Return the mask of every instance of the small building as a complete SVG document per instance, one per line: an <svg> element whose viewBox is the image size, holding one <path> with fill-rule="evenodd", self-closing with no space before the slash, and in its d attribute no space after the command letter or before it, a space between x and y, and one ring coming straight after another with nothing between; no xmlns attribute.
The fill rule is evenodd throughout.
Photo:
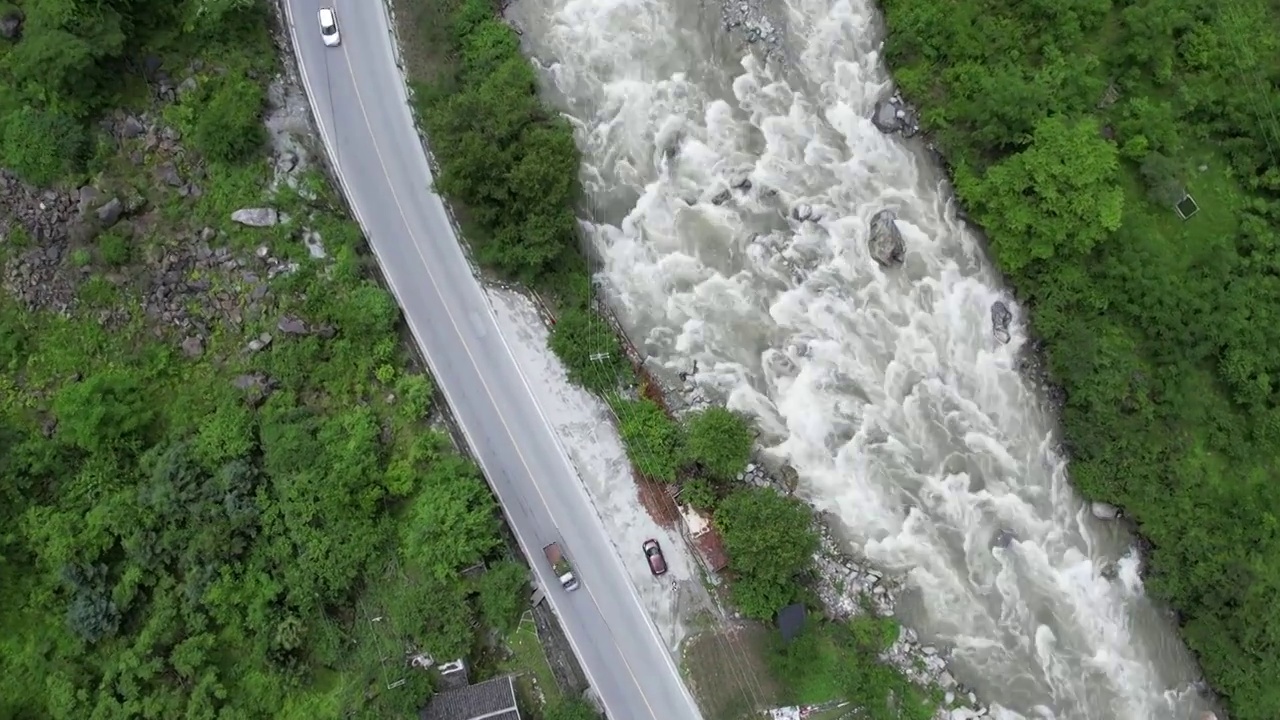
<svg viewBox="0 0 1280 720"><path fill-rule="evenodd" d="M681 512L690 540L707 570L712 573L721 571L728 566L728 556L720 536L709 519L690 506L682 506Z"/></svg>
<svg viewBox="0 0 1280 720"><path fill-rule="evenodd" d="M518 709L513 676L504 676L464 687L442 691L433 696L419 715L419 720L522 720Z"/></svg>

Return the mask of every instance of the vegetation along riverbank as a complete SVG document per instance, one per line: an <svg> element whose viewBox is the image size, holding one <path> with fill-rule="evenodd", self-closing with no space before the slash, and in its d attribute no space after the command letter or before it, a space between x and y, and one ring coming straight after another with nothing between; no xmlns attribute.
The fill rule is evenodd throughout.
<svg viewBox="0 0 1280 720"><path fill-rule="evenodd" d="M1051 374L1066 393L1062 416L1073 480L1088 497L1121 506L1151 544L1146 587L1178 611L1186 641L1238 720L1265 720L1280 712L1280 546L1275 520L1280 507L1277 461L1280 448L1280 233L1280 46L1273 30L1280 21L1278 8L1261 0L1076 1L1050 5L1009 1L945 4L929 0L883 0L888 29L885 56L905 95L921 109L921 122L951 164L958 195L989 236L991 255L1032 311L1034 329L1044 341Z"/></svg>

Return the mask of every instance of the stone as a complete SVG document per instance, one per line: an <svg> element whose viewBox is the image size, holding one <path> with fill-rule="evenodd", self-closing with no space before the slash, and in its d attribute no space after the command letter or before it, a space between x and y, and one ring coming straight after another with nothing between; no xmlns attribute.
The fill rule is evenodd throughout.
<svg viewBox="0 0 1280 720"><path fill-rule="evenodd" d="M131 115L126 115L119 124L119 131L121 138L130 139L141 136L146 133L146 127L139 118Z"/></svg>
<svg viewBox="0 0 1280 720"><path fill-rule="evenodd" d="M0 11L0 36L7 40L16 41L21 38L25 17L21 9L20 9L9 4L3 11Z"/></svg>
<svg viewBox="0 0 1280 720"><path fill-rule="evenodd" d="M171 187L181 188L185 183L178 172L176 166L171 162L161 163L156 170L156 176L159 181Z"/></svg>
<svg viewBox="0 0 1280 720"><path fill-rule="evenodd" d="M301 335L309 333L310 329L304 321L298 318L289 316L285 316L280 319L277 324L278 331L286 335Z"/></svg>
<svg viewBox="0 0 1280 720"><path fill-rule="evenodd" d="M813 207L806 203L801 203L792 208L791 217L796 220L802 222L819 220L821 217Z"/></svg>
<svg viewBox="0 0 1280 720"><path fill-rule="evenodd" d="M1012 313L1003 301L996 301L992 305L990 310L993 334L998 341L1003 344L1007 344L1011 338L1009 331L1009 327L1013 317Z"/></svg>
<svg viewBox="0 0 1280 720"><path fill-rule="evenodd" d="M901 121L897 114L897 109L891 100L884 99L877 102L874 109L872 117L872 121L877 129L886 134L891 134L898 131L901 125Z"/></svg>
<svg viewBox="0 0 1280 720"><path fill-rule="evenodd" d="M905 257L905 241L896 224L896 215L891 209L882 209L873 216L870 225L868 246L870 254L875 261L882 266L887 267L901 264Z"/></svg>
<svg viewBox="0 0 1280 720"><path fill-rule="evenodd" d="M727 202L731 199L731 195L730 191L726 189L719 192L711 199L711 203L718 206Z"/></svg>
<svg viewBox="0 0 1280 720"><path fill-rule="evenodd" d="M239 375L232 382L233 387L245 393L247 400L251 406L258 406L275 388L275 382L265 375L258 373Z"/></svg>
<svg viewBox="0 0 1280 720"><path fill-rule="evenodd" d="M124 211L124 206L120 199L113 197L110 201L97 208L96 213L98 220L104 228L109 228L118 222Z"/></svg>
<svg viewBox="0 0 1280 720"><path fill-rule="evenodd" d="M1122 511L1116 506L1105 502L1095 501L1091 503L1091 513L1097 518L1103 520L1112 520L1117 519L1122 516Z"/></svg>
<svg viewBox="0 0 1280 720"><path fill-rule="evenodd" d="M202 339L197 336L189 336L183 340L181 346L184 353L188 358L198 358L204 353L204 344Z"/></svg>
<svg viewBox="0 0 1280 720"><path fill-rule="evenodd" d="M279 212L272 208L242 208L233 212L230 219L239 224L251 227L270 227L276 225L280 222Z"/></svg>

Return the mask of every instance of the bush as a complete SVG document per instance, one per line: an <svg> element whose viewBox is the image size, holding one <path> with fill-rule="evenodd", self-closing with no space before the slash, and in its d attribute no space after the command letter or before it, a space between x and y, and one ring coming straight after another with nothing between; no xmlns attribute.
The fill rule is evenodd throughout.
<svg viewBox="0 0 1280 720"><path fill-rule="evenodd" d="M686 419L687 434L686 449L687 460L702 468L713 478L724 481L731 481L744 471L750 459L755 434L744 416L717 406L693 414Z"/></svg>
<svg viewBox="0 0 1280 720"><path fill-rule="evenodd" d="M47 186L65 178L80 168L88 145L85 131L82 125L71 117L52 111L44 111L29 107L24 107L2 119L2 137L0 141L0 164L8 168L33 185Z"/></svg>
<svg viewBox="0 0 1280 720"><path fill-rule="evenodd" d="M647 477L670 482L675 480L683 454L683 435L681 426L666 415L663 408L651 400L643 399L635 401L617 398L610 402L619 419L619 432L624 443L629 457L640 473Z"/></svg>
<svg viewBox="0 0 1280 720"><path fill-rule="evenodd" d="M210 83L203 93L194 114L194 146L209 159L224 162L235 162L247 158L261 147L266 135L261 121L265 103L265 95L261 86L240 73L229 73Z"/></svg>
<svg viewBox="0 0 1280 720"><path fill-rule="evenodd" d="M116 232L107 232L98 237L97 242L99 251L104 262L113 267L119 267L127 264L131 256L131 250L128 240Z"/></svg>
<svg viewBox="0 0 1280 720"><path fill-rule="evenodd" d="M714 510L718 500L716 491L707 480L700 478L695 478L684 483L681 490L680 497L683 501L695 509L702 511Z"/></svg>
<svg viewBox="0 0 1280 720"><path fill-rule="evenodd" d="M596 313L588 309L570 308L562 311L550 333L549 346L566 366L570 380L590 390L602 393L618 389L620 380L631 379L630 367L623 353L618 339L611 326Z"/></svg>

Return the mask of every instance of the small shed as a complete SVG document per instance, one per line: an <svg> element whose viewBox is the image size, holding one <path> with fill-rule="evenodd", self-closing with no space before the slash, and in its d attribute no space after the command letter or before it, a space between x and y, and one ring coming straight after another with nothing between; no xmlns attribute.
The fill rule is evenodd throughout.
<svg viewBox="0 0 1280 720"><path fill-rule="evenodd" d="M419 714L419 720L521 720L512 676L505 676L465 687L444 691L434 695Z"/></svg>

